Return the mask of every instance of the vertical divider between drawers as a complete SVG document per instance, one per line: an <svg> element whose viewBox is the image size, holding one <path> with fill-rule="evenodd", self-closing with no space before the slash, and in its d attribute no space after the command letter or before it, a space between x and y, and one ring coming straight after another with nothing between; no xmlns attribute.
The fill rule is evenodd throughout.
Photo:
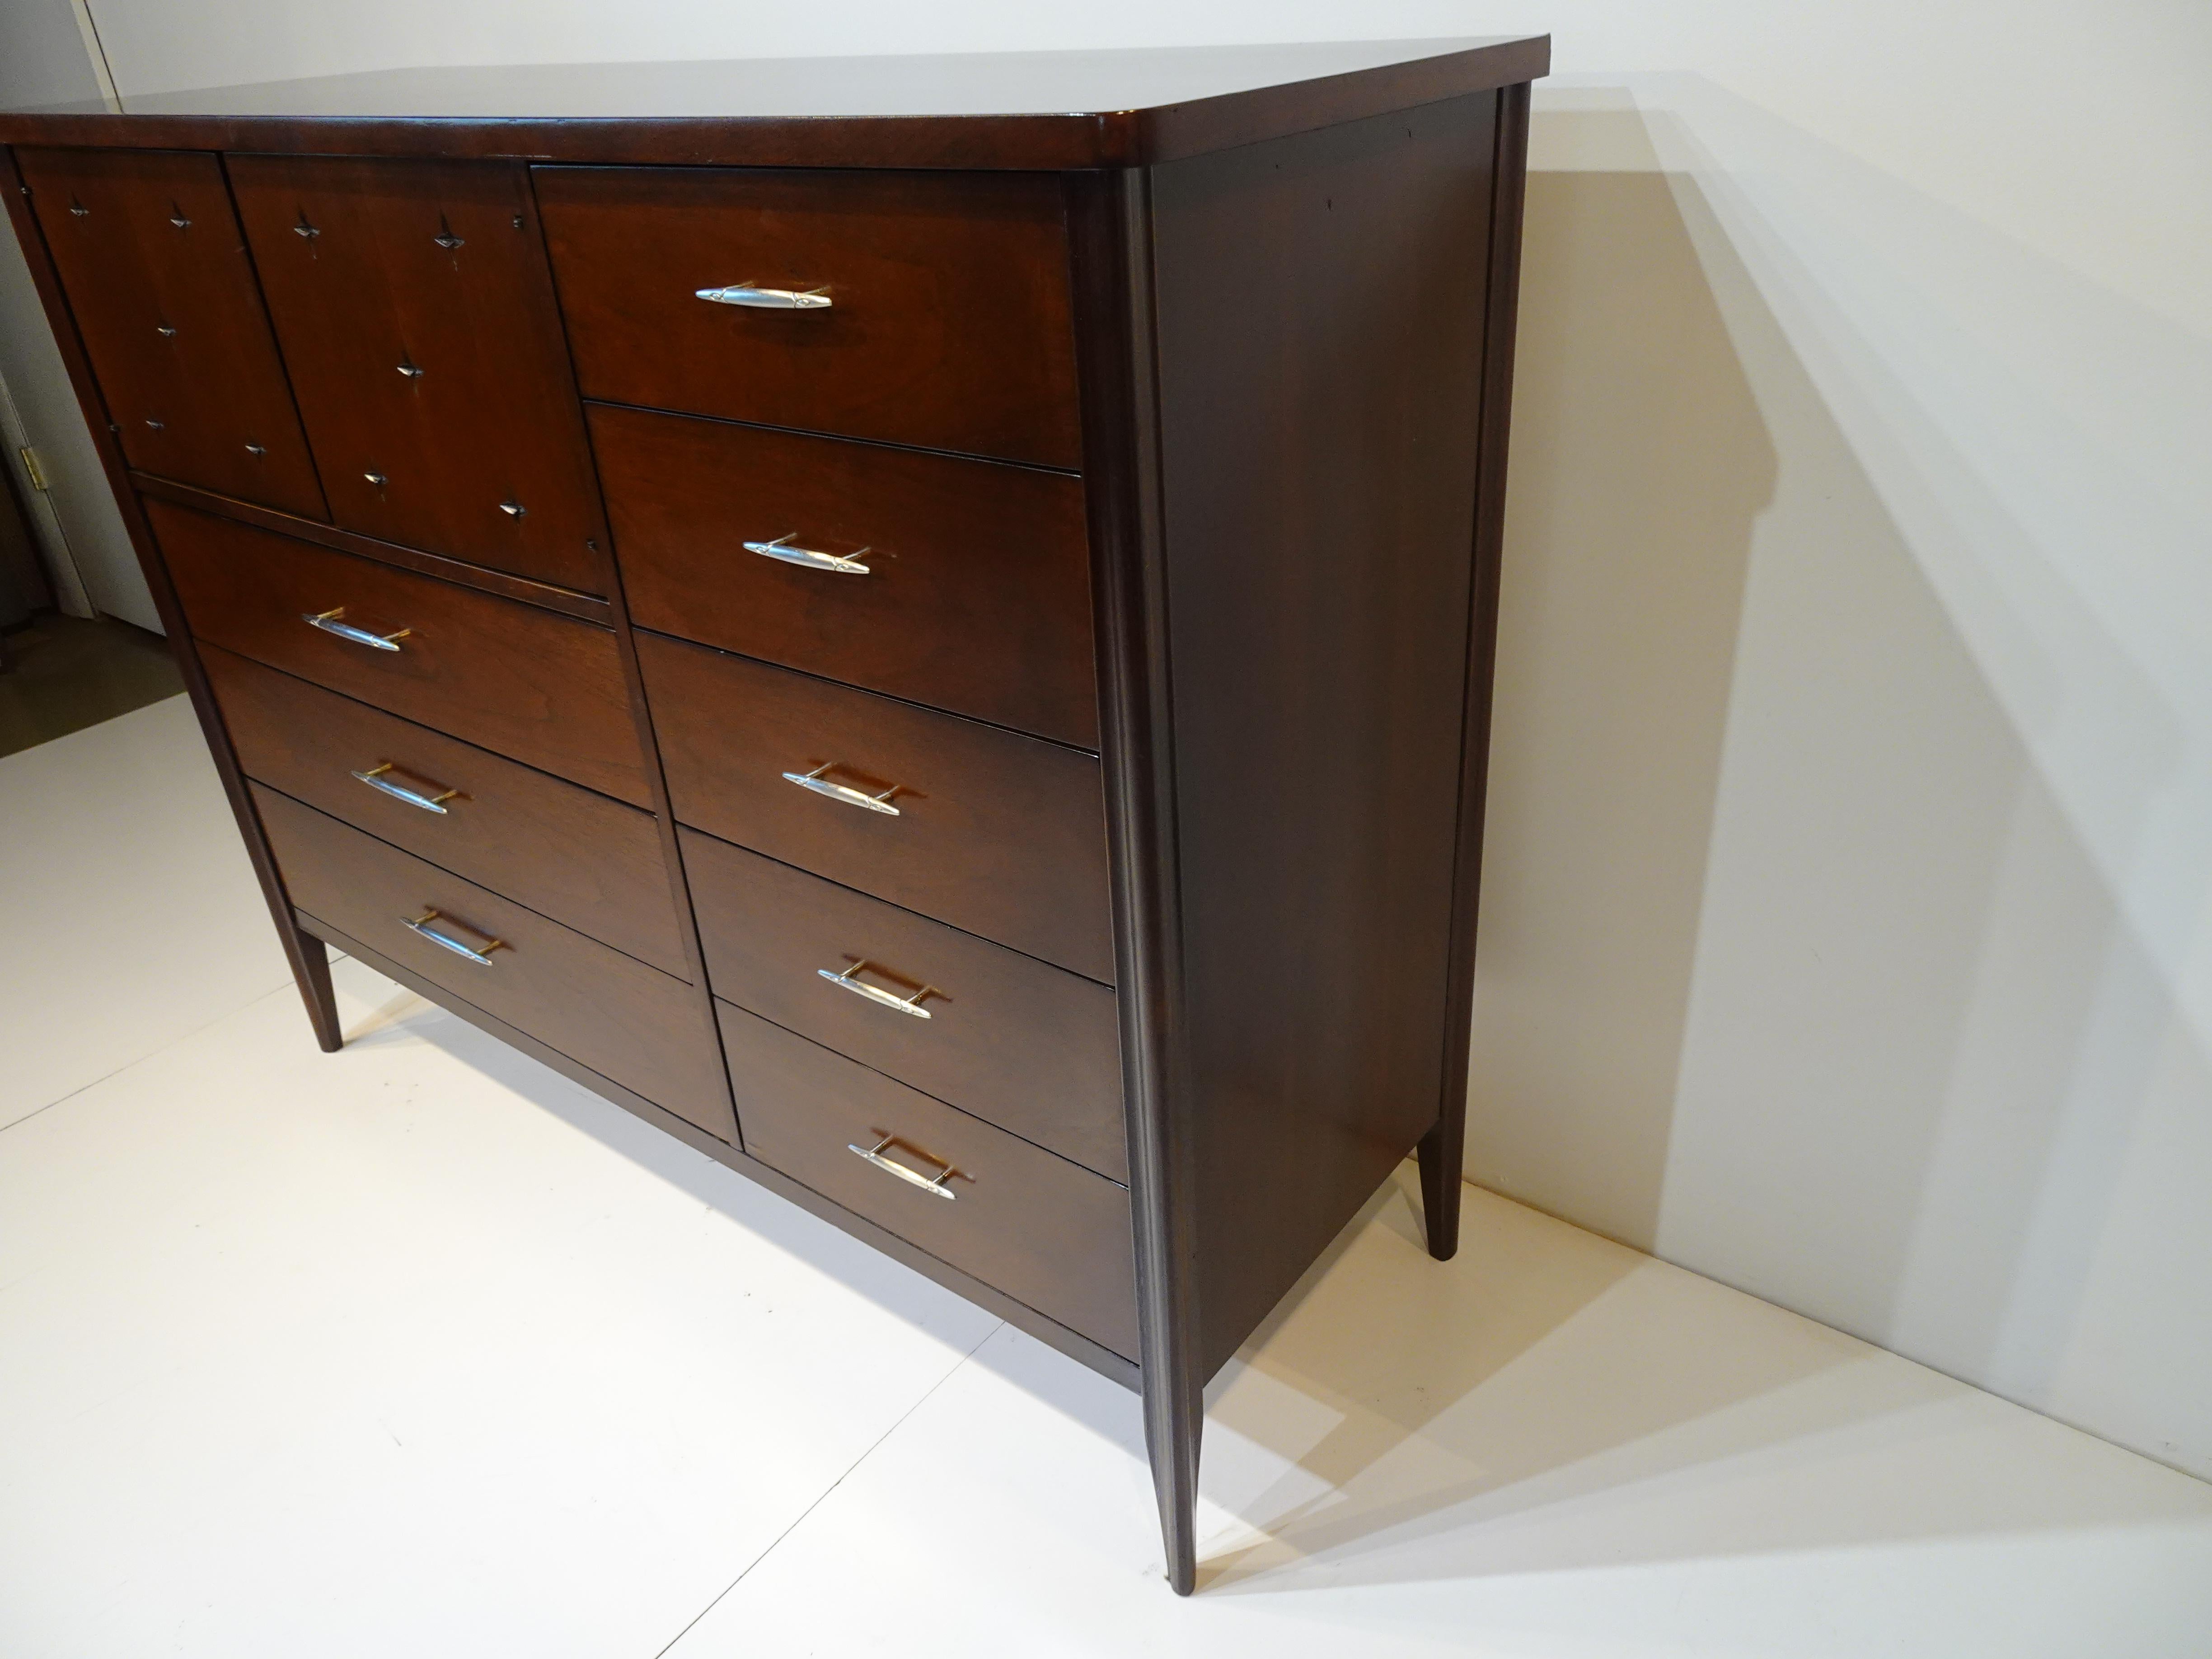
<svg viewBox="0 0 2212 1659"><path fill-rule="evenodd" d="M652 797L673 904L696 1000L721 1066L726 1090L732 1094L738 1148L744 1150L744 1126L734 1115L734 1094L708 976L670 794L647 698L622 576L618 550L613 547L588 420L584 422L587 463L593 470L590 485L599 508L611 615ZM556 276L553 284L555 310L562 331L562 361L568 389L581 416L582 401ZM537 167L525 167L526 187L521 194L530 217L528 230L544 249L544 235L536 193Z"/></svg>

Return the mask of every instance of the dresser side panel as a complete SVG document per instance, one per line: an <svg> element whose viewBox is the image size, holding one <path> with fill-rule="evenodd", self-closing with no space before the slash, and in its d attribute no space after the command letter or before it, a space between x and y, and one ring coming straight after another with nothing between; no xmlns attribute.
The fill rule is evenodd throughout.
<svg viewBox="0 0 2212 1659"><path fill-rule="evenodd" d="M1443 1066L1474 525L1486 273L1497 98L1487 94L1152 169L1162 465L1187 1073L1194 1141L1200 1364L1208 1375L1231 1355L1437 1119Z"/></svg>

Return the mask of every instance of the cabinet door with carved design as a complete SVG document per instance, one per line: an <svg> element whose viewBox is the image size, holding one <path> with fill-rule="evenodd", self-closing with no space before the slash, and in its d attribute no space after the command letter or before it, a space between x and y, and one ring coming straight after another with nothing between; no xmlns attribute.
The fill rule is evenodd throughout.
<svg viewBox="0 0 2212 1659"><path fill-rule="evenodd" d="M509 163L237 155L229 163L234 191L337 523L363 533L577 591L606 592L605 544L585 437L525 169Z"/></svg>
<svg viewBox="0 0 2212 1659"><path fill-rule="evenodd" d="M248 501L319 520L326 510L217 156L204 152L21 149L15 155L125 456L134 469Z"/></svg>

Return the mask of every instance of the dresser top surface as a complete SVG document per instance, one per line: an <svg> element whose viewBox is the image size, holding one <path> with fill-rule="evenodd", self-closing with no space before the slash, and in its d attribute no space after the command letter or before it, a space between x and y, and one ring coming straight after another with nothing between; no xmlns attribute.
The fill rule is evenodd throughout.
<svg viewBox="0 0 2212 1659"><path fill-rule="evenodd" d="M1126 166L1166 161L1531 80L1548 71L1548 36L1031 52L375 70L349 75L129 96L119 112L96 103L0 111L0 142L399 155L459 155L587 162L1038 168Z"/></svg>

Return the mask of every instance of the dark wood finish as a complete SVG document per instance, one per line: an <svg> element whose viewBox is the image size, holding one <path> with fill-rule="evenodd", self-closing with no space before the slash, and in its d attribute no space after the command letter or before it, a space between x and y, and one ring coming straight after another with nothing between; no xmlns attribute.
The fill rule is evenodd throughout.
<svg viewBox="0 0 2212 1659"><path fill-rule="evenodd" d="M1426 1234L1431 1255L1448 1261L1456 1253L1459 1233L1471 1024L1516 321L1530 95L1525 82L1499 91L1487 234L1486 306L1480 380L1480 408L1471 615L1468 626L1459 797L1443 1035L1445 1048L1438 1121L1419 1146Z"/></svg>
<svg viewBox="0 0 2212 1659"><path fill-rule="evenodd" d="M679 922L695 1003L706 1026L714 1030L718 1024L678 836L678 829L657 737L647 706L635 630L628 611L625 592L618 570L611 564L611 599L615 614L615 634L636 735L643 759L671 897ZM718 1047L716 1060L726 1091L728 1075ZM742 1146L742 1124L738 1127L737 1142Z"/></svg>
<svg viewBox="0 0 2212 1659"><path fill-rule="evenodd" d="M1129 1151L1145 1431L1170 1585L1182 1595L1195 1589L1197 1489L1206 1376L1199 1365L1194 1151L1184 1045L1171 690L1170 686L1148 175L1134 171L1071 179L1069 220L1076 274L1098 672L1100 685L1126 1133Z"/></svg>
<svg viewBox="0 0 2212 1659"><path fill-rule="evenodd" d="M589 593L605 592L604 539L526 171L517 164L261 155L229 158L231 182L336 522L362 533Z"/></svg>
<svg viewBox="0 0 2212 1659"><path fill-rule="evenodd" d="M322 517L326 511L217 160L208 155L31 149L18 152L25 183L94 369L108 414L131 466L303 515Z"/></svg>
<svg viewBox="0 0 2212 1659"><path fill-rule="evenodd" d="M498 157L608 163L854 167L1078 169L1143 166L1527 81L1547 73L1550 41L1544 36L1193 46L1102 51L398 70L129 97L127 116L82 110L0 115L0 142L180 146L286 153Z"/></svg>
<svg viewBox="0 0 2212 1659"><path fill-rule="evenodd" d="M319 521L303 519L135 471L131 479L142 495L213 514L323 546L556 611L611 627L614 612L607 600L392 543L384 542Z"/></svg>
<svg viewBox="0 0 2212 1659"><path fill-rule="evenodd" d="M1448 1031L1446 999L1462 763L1497 97L1485 94L1154 169L1152 212L1185 1052L1195 1163L1198 1364L1208 1374L1228 1358L1438 1117Z"/></svg>
<svg viewBox="0 0 2212 1659"><path fill-rule="evenodd" d="M1114 975L1098 763L1083 753L656 635L640 635L640 654L678 819L709 833L1104 982ZM896 787L894 817L829 799L785 780L829 765L827 779L874 795Z"/></svg>
<svg viewBox="0 0 2212 1659"><path fill-rule="evenodd" d="M599 394L598 453L570 469L605 557L586 594L141 472L196 615L258 619L234 668L268 687L282 667L431 727L574 779L574 771L459 717L623 760L629 802L650 810L686 984L483 889L469 900L649 978L659 1014L640 1020L586 969L556 978L599 1003L572 1021L559 997L500 1014L456 957L410 965L295 902L275 859L26 201L9 204L179 656L320 1041L337 1042L325 937L1103 1371L1139 1382L1171 1583L1191 1590L1204 1385L1409 1148L1418 1149L1431 1251L1455 1247L1528 93L1547 45L1522 40L862 62L386 73L157 100L168 115L0 117L0 137L349 155L337 168L272 162L267 170L380 178L367 155L434 155L441 177L507 179L513 271L554 274L564 308L516 334L556 367L532 402L576 425L580 406L556 325ZM297 611L434 592L534 623L497 628L489 668L441 648L404 669L277 655ZM1027 1163L1009 1224L896 1182L843 1149L895 1109L910 1153ZM272 792L261 810L319 825L295 872L303 884L352 860L413 883L463 879ZM1073 1160L1111 1012L1117 1041L1127 1191ZM756 511L805 520L758 530L872 548L869 577L823 579L738 554ZM831 288L837 305L811 316L711 309L690 289L744 280ZM813 970L815 947L823 947L937 1003L927 1025L842 993ZM609 1030L692 1074L628 1084L556 1048ZM779 775L820 762L849 785L899 790L895 819L793 790ZM1006 1030L970 1041L952 1018L987 981ZM567 658L520 648L536 625L592 636L603 644ZM756 1012L713 998L684 848L724 985ZM746 1154L724 1089L734 1076L759 1150L812 1186ZM598 531L598 462L623 507L618 545ZM712 1135L663 1109L684 1091L711 1098ZM337 570L368 575L343 599L296 591ZM699 252L746 262L708 275L677 268ZM560 258L531 253L538 198ZM1088 1085L1052 1078L1082 1052Z"/></svg>
<svg viewBox="0 0 2212 1659"><path fill-rule="evenodd" d="M12 150L0 149L0 192L102 466L185 685L319 1048L334 1053L343 1044L324 943L300 927L222 723L173 582L131 482L128 462L106 414L84 343L63 292L60 277L36 221Z"/></svg>
<svg viewBox="0 0 2212 1659"><path fill-rule="evenodd" d="M552 1048L532 1035L495 1018L324 921L302 915L302 926L312 929L319 951L324 941L628 1111L675 1139L982 1308L1078 1362L1133 1391L1142 1385L1137 1364L848 1209Z"/></svg>
<svg viewBox="0 0 2212 1659"><path fill-rule="evenodd" d="M147 510L198 637L640 806L652 804L615 639L607 630L546 611L155 501ZM380 633L410 629L400 650L386 652L352 643L308 625L302 617L344 606L347 622Z"/></svg>
<svg viewBox="0 0 2212 1659"><path fill-rule="evenodd" d="M1113 1182L725 1002L717 1006L750 1154L1126 1358L1136 1349L1136 1326L1127 1193ZM850 1147L874 1148L886 1135L896 1139L882 1155L931 1177L950 1164L948 1201L864 1162Z"/></svg>
<svg viewBox="0 0 2212 1659"><path fill-rule="evenodd" d="M538 1032L572 1058L717 1135L733 1139L734 1126L714 1037L690 988L678 980L258 783L252 793L297 908L355 936L435 984L520 1028ZM403 922L437 911L430 926L489 954L490 966L481 966L411 932Z"/></svg>
<svg viewBox="0 0 2212 1659"><path fill-rule="evenodd" d="M1127 1176L1113 992L1108 988L708 836L686 830L682 841L709 975L716 995L1121 1182ZM885 1007L821 977L866 963L861 981L902 998L917 996L927 1020Z"/></svg>
<svg viewBox="0 0 2212 1659"><path fill-rule="evenodd" d="M650 814L208 644L202 655L241 765L250 777L681 978L691 978L656 823ZM386 766L386 779L433 798L457 791L440 814L404 802L360 781L355 773Z"/></svg>
<svg viewBox="0 0 2212 1659"><path fill-rule="evenodd" d="M1098 744L1082 483L1061 473L598 404L588 416L629 601L641 626L1092 750ZM788 536L804 547L848 556L865 547L866 577L821 571L746 552L744 544Z"/></svg>
<svg viewBox="0 0 2212 1659"><path fill-rule="evenodd" d="M1060 466L1076 465L1079 452L1066 265L1058 184L1049 178L1014 174L538 168L536 185L580 386L588 398ZM783 289L829 289L830 308L764 311L703 301L694 290L748 283Z"/></svg>

